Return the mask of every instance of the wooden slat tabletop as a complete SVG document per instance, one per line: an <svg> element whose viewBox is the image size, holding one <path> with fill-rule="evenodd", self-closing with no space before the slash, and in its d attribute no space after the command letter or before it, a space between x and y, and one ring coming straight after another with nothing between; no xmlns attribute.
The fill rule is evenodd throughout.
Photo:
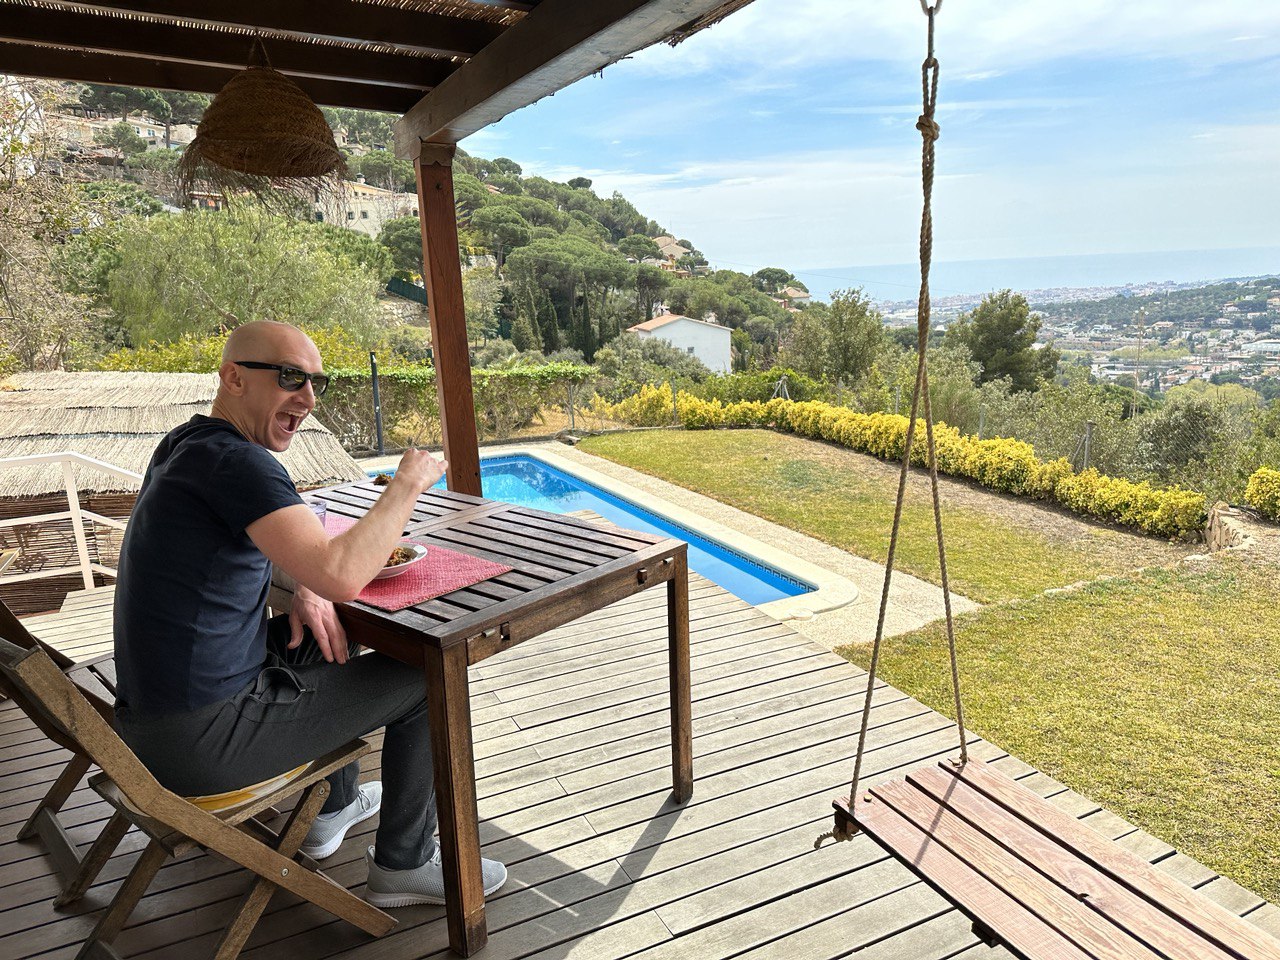
<svg viewBox="0 0 1280 960"><path fill-rule="evenodd" d="M575 518L433 488L420 495L404 534L412 539L511 566L510 572L394 613L356 602L348 606L352 616L369 624L421 638L439 646L459 643L497 629L510 645L587 612L574 604L574 592L589 583L593 590L613 589L618 599L670 576L663 562L687 549L682 541L614 527L603 527ZM369 480L310 492L310 496L325 500L330 513L358 520L375 504L382 489ZM632 582L634 589L627 591L622 584Z"/></svg>

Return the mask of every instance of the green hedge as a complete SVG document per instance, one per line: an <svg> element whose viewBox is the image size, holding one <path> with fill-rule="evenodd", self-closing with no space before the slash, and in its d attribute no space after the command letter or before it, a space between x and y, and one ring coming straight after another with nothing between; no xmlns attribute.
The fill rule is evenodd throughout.
<svg viewBox="0 0 1280 960"><path fill-rule="evenodd" d="M1264 516L1273 520L1280 520L1280 470L1262 466L1251 476L1247 484L1245 496L1246 502Z"/></svg>
<svg viewBox="0 0 1280 960"><path fill-rule="evenodd" d="M534 421L544 407L564 407L597 376L593 367L569 363L553 363L544 365L492 370L478 369L471 371L478 434L481 439L501 438ZM387 447L395 448L418 444L431 445L441 441L434 367L404 367L379 370L379 391ZM369 450L376 445L371 376L367 370L332 370L330 387L314 413L350 451Z"/></svg>
<svg viewBox="0 0 1280 960"><path fill-rule="evenodd" d="M1099 474L1094 469L1076 473L1067 460L1042 461L1029 443L1007 438L980 439L960 433L957 429L939 422L934 429L940 473L971 479L991 489L1058 503L1080 513L1136 528L1155 535L1192 539L1201 535L1206 521L1206 501L1204 495L1177 487L1161 488ZM680 423L687 428L738 427L766 427L834 443L887 460L901 460L905 444L908 418L886 413L865 414L816 401L802 402L778 400L731 403L701 399L681 391L675 401ZM672 400L669 388L650 388L610 408L609 415L626 423L671 423ZM913 444L912 463L925 465L927 447L924 423L920 421Z"/></svg>

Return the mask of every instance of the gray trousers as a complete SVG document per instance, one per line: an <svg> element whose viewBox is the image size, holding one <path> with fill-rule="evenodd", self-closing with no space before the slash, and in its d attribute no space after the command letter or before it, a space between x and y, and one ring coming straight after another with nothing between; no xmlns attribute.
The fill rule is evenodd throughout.
<svg viewBox="0 0 1280 960"><path fill-rule="evenodd" d="M225 792L274 777L385 726L382 759L383 800L376 840L376 862L386 869L413 869L435 854L437 822L430 729L423 671L376 653L353 657L344 665L324 662L309 633L297 650L287 650L287 622L276 618L269 633L267 662L255 680L231 698L191 712L143 718L127 710L117 710L116 725L123 738L162 785L181 796L196 796ZM339 811L357 797L359 764L355 762L329 776L331 791L321 813Z"/></svg>

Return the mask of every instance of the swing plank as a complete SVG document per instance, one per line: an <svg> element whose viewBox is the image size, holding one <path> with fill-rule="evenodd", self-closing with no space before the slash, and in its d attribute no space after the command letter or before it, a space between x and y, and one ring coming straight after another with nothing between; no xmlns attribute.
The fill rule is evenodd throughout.
<svg viewBox="0 0 1280 960"><path fill-rule="evenodd" d="M861 829L974 921L975 929L1023 958L1087 957L1102 960L1165 958L1172 960L1280 960L1280 941L1093 831L1059 808L983 762L971 759L963 764L947 760L861 792L852 812L843 798L836 802L837 820Z"/></svg>

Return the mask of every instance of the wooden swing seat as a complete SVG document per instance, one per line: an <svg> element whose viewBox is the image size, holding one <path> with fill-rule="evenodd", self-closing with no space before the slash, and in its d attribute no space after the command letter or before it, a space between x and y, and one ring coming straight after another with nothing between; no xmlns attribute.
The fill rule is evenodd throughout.
<svg viewBox="0 0 1280 960"><path fill-rule="evenodd" d="M1001 772L971 758L965 762L945 761L860 792L852 812L845 797L835 801L838 829L863 831L967 915L982 939L1002 945L1019 957L1058 960L1155 960L1280 960L1280 941L1102 836Z"/></svg>

